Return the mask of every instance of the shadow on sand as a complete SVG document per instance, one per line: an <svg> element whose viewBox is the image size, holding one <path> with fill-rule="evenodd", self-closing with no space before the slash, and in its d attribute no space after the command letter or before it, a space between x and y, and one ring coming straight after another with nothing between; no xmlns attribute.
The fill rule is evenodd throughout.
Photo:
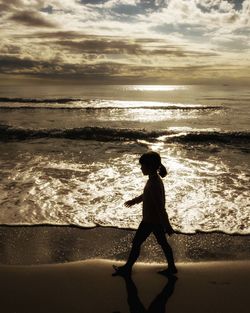
<svg viewBox="0 0 250 313"><path fill-rule="evenodd" d="M131 275L118 275L124 279L126 285L127 295L127 300L129 308L129 312L132 313L157 313L165 313L166 311L166 305L169 298L170 298L174 291L176 280L177 282L177 277L173 275L174 276L168 276L167 278L167 282L162 290L155 298L151 303L147 310L146 308L145 308L140 299L138 295L137 287L132 279ZM114 312L112 313L121 313L118 311Z"/></svg>

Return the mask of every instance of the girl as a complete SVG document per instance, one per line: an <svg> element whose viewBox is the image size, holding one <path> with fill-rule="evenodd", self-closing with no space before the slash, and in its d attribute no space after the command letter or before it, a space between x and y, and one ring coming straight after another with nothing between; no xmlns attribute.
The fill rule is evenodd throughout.
<svg viewBox="0 0 250 313"><path fill-rule="evenodd" d="M165 207L165 195L164 186L160 176L164 178L167 174L166 168L161 163L161 158L158 153L151 151L142 155L139 160L143 175L148 175L148 180L144 188L143 194L124 203L127 208L141 202L143 203L142 208L143 217L132 243L132 248L127 261L126 264L120 267L114 266L115 271L114 275L130 275L133 266L140 254L140 248L142 244L152 232L153 232L165 255L168 264L168 268L158 273L169 275L177 274L177 270L174 261L172 250L165 237L165 232L169 235L173 234L174 232L169 222Z"/></svg>

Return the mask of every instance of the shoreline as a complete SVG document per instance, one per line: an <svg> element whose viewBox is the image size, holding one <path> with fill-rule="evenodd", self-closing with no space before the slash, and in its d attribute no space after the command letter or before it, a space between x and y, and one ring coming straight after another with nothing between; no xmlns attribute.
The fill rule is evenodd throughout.
<svg viewBox="0 0 250 313"><path fill-rule="evenodd" d="M102 227L88 228L83 228L72 226L50 226L46 225L16 226L0 226L0 265L33 265L63 263L96 259L102 259L118 261L125 261L129 252L135 231L115 228ZM185 263L201 262L250 260L250 235L241 235L217 233L177 234L167 238L173 249L176 262ZM142 246L140 257L137 262L152 263L165 263L165 258L153 235L151 235Z"/></svg>

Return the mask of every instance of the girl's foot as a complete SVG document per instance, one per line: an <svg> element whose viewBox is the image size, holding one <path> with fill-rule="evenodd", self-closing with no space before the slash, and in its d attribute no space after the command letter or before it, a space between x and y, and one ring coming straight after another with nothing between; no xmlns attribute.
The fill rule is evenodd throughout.
<svg viewBox="0 0 250 313"><path fill-rule="evenodd" d="M174 265L173 267L169 267L166 269L159 271L157 272L160 274L167 276L171 276L177 274L178 271L176 267Z"/></svg>
<svg viewBox="0 0 250 313"><path fill-rule="evenodd" d="M123 266L117 267L119 266L113 265L113 269L116 271L111 275L114 276L130 276L131 274L132 268L125 265Z"/></svg>

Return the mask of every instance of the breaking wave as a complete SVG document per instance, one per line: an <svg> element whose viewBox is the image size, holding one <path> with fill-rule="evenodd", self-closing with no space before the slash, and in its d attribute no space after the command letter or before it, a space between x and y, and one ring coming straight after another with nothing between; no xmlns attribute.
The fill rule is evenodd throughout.
<svg viewBox="0 0 250 313"><path fill-rule="evenodd" d="M64 104L70 102L80 101L82 99L72 98L50 98L46 99L42 98L14 98L4 97L0 97L0 104L1 102L8 103L32 103L36 104L37 103L60 103Z"/></svg>
<svg viewBox="0 0 250 313"><path fill-rule="evenodd" d="M35 98L14 98L0 97L0 110L32 110L36 109L53 110L97 110L110 110L115 109L119 110L132 109L140 109L163 110L201 110L199 111L208 110L218 110L225 108L222 106L218 106L194 104L180 104L159 102L139 101L126 101L106 100L94 99L96 100L73 98L51 98L47 99Z"/></svg>
<svg viewBox="0 0 250 313"><path fill-rule="evenodd" d="M109 128L103 127L88 127L64 129L33 129L17 128L6 125L0 125L0 140L4 141L15 140L24 140L40 138L61 138L79 140L115 141L121 141L125 140L129 141L144 140L158 140L166 142L195 143L223 143L227 144L234 143L250 143L250 132L230 132L208 131L200 131L180 132L164 130L154 131L148 131L144 129Z"/></svg>

